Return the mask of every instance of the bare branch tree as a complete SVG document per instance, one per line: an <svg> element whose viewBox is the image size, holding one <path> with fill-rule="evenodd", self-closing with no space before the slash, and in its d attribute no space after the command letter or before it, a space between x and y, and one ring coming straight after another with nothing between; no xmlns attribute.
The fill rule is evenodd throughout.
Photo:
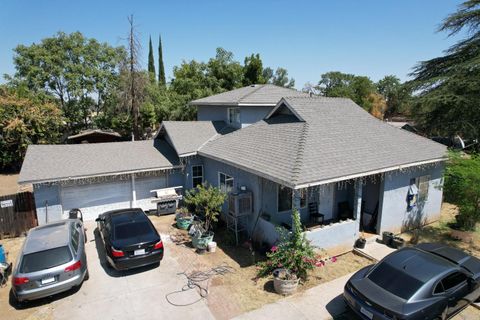
<svg viewBox="0 0 480 320"><path fill-rule="evenodd" d="M134 22L134 16L130 15L128 18L130 29L128 39L128 49L129 59L128 64L129 66L130 95L130 104L131 112L133 120L133 129L132 131L134 140L138 140L140 138L138 121L139 115L139 101L138 96L142 90L142 82L137 75L140 69L139 62L139 56L141 49L141 45L139 39L139 35L136 29Z"/></svg>

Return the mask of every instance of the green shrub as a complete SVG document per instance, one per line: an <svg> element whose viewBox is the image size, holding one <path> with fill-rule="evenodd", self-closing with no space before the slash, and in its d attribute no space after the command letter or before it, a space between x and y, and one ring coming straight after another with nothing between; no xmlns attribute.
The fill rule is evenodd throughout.
<svg viewBox="0 0 480 320"><path fill-rule="evenodd" d="M459 228L468 231L475 229L476 223L480 222L480 158L477 154L469 157L462 157L457 153L451 153L450 158L447 164L444 189L445 193L445 199L450 202L459 206L459 214L457 217L457 223Z"/></svg>
<svg viewBox="0 0 480 320"><path fill-rule="evenodd" d="M279 230L281 237L279 244L271 248L271 251L267 253L267 260L258 264L258 277L263 277L271 275L274 270L278 268L284 268L304 280L306 280L308 276L308 271L313 269L318 260L312 246L303 233L299 211L296 209L293 210L293 225L292 232L288 233L285 229Z"/></svg>
<svg viewBox="0 0 480 320"><path fill-rule="evenodd" d="M212 227L214 223L218 221L218 215L220 214L222 206L226 198L226 194L219 189L212 186L207 183L203 183L205 184L199 185L193 189L186 191L185 202L189 208L192 207L197 214L204 217L204 227L206 231L209 231Z"/></svg>

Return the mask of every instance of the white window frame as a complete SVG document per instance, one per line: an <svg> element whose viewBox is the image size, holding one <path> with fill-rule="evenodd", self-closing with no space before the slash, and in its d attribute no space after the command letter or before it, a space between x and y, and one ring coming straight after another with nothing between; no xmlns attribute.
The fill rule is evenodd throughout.
<svg viewBox="0 0 480 320"><path fill-rule="evenodd" d="M218 186L220 190L228 194L229 193L233 191L234 187L234 177L227 174L219 171L218 174ZM222 174L223 175L225 176L225 185L222 189L221 180L220 178ZM227 186L226 185L227 181L231 181L232 183L232 190L227 190Z"/></svg>
<svg viewBox="0 0 480 320"><path fill-rule="evenodd" d="M241 124L240 113L240 108L238 107L231 107L227 109L228 124L230 125L234 125L238 126ZM234 118L232 119L231 111L232 112L234 113Z"/></svg>
<svg viewBox="0 0 480 320"><path fill-rule="evenodd" d="M202 165L193 165L191 166L192 182L192 187L194 188L197 186L194 183L194 179L199 178L201 178L201 184L203 184L204 180L204 166ZM196 167L201 167L202 169L202 175L200 176L196 176L195 177L193 168Z"/></svg>

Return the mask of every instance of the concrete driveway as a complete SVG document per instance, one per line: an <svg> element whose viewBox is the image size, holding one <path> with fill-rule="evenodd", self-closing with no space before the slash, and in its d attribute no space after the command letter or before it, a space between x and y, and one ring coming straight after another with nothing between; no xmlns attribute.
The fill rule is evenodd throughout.
<svg viewBox="0 0 480 320"><path fill-rule="evenodd" d="M186 285L186 278L182 275L176 275L181 271L177 262L169 255L169 246L174 244L164 242L166 249L165 255L160 266L149 267L127 272L116 272L106 266L104 251L100 238L94 236L95 222L86 222L87 232L87 239L86 250L90 277L77 292L53 302L53 319L87 319L91 320L98 319L113 319L117 320L126 319L183 319L187 318L214 319L204 300L188 306L179 308L168 303L164 296L171 292L180 290ZM176 304L186 304L198 300L198 295L194 290L169 296Z"/></svg>

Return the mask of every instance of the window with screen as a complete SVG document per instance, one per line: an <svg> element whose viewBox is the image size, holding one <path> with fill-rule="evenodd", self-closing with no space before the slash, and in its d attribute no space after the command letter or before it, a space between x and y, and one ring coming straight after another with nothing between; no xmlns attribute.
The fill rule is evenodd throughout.
<svg viewBox="0 0 480 320"><path fill-rule="evenodd" d="M233 191L234 182L234 178L226 174L220 172L219 175L219 187L222 192L229 193Z"/></svg>
<svg viewBox="0 0 480 320"><path fill-rule="evenodd" d="M203 183L203 166L201 165L195 165L197 166L192 166L192 185L194 188Z"/></svg>
<svg viewBox="0 0 480 320"><path fill-rule="evenodd" d="M416 179L416 184L418 188L418 199L420 202L428 200L429 185L430 177L429 175L424 175L426 176L421 176Z"/></svg>
<svg viewBox="0 0 480 320"><path fill-rule="evenodd" d="M228 108L228 121L230 125L232 125L236 126L240 125L240 108Z"/></svg>

